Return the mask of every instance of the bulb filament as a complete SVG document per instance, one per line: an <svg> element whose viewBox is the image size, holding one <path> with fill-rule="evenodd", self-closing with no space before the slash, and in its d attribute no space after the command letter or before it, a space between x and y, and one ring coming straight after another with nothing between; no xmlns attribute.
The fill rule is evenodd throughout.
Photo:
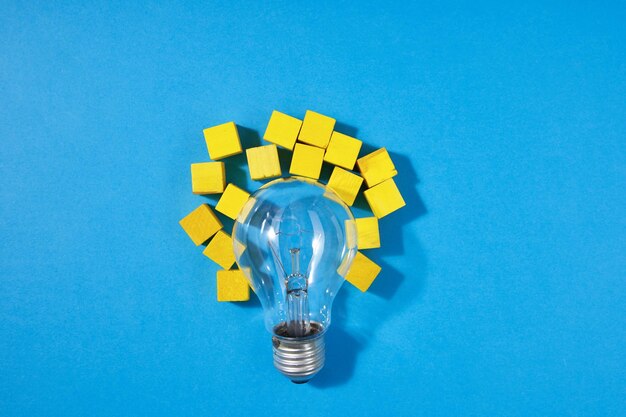
<svg viewBox="0 0 626 417"><path fill-rule="evenodd" d="M291 248L289 251L291 255L291 272L286 276L285 281L287 292L287 309L288 315L287 330L290 336L295 337L302 337L307 335L310 331L310 323L308 299L308 286L307 277L300 272L300 248Z"/></svg>

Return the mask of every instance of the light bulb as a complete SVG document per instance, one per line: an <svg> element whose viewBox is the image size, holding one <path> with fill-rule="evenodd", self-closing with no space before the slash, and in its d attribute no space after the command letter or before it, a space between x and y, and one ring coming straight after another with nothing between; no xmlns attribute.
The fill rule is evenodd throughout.
<svg viewBox="0 0 626 417"><path fill-rule="evenodd" d="M356 252L356 230L353 217L349 209L332 190L315 181L298 177L277 179L265 185L252 195L239 215L233 230L233 243L237 263L246 276L264 308L265 325L272 336L274 364L279 371L296 383L308 382L324 365L325 352L324 335L331 322L331 307Z"/></svg>

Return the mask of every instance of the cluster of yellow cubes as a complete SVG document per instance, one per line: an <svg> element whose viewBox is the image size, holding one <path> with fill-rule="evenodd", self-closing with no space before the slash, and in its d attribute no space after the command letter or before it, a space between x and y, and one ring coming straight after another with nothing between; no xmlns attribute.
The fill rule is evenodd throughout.
<svg viewBox="0 0 626 417"><path fill-rule="evenodd" d="M334 130L336 119L308 110L302 120L275 110L271 116L263 137L270 144L246 149L246 156L251 180L263 180L282 176L277 146L293 152L288 174L319 180L324 162L335 165L327 184L347 206L352 206L364 183L366 188L363 194L374 216L356 219L359 250L347 275L346 279L362 291L366 291L382 269L360 251L380 247L380 240L378 220L404 206L405 202L393 179L397 174L393 161L384 147L359 158L362 141ZM233 184L226 184L225 164L220 160L243 152L237 128L233 121L203 130L209 156L214 161L191 164L192 193L197 194L222 194L214 210L235 220L250 197L249 193ZM245 301L249 299L249 286L242 271L231 269L235 263L232 238L223 230L223 225L208 204L202 204L179 222L195 244L200 245L210 240L203 253L223 269L217 273L217 301Z"/></svg>
<svg viewBox="0 0 626 417"><path fill-rule="evenodd" d="M334 191L346 205L352 206L364 183L367 188L363 194L374 216L365 218L356 219L359 250L380 247L378 220L404 206L405 202L393 179L397 172L390 156L386 149L382 148L359 158L362 145L362 141L334 130L336 119L311 111L306 111L303 121L278 111L274 111L264 135L264 140L293 151L289 174L319 179L323 163L327 162L335 166L326 186ZM374 262L359 251L347 275L346 279L362 291L366 291L382 269ZM356 164L359 172L353 172Z"/></svg>
<svg viewBox="0 0 626 417"><path fill-rule="evenodd" d="M224 124L205 129L204 135L210 159L218 161L191 164L191 172L192 192L196 194L222 194L215 207L215 211L235 220L250 196L249 193L234 184L226 183L225 163L220 160L243 152L236 125L232 122ZM222 268L217 273L217 301L248 301L250 296L250 288L243 272L232 268L235 263L232 237L223 230L223 225L209 204L202 204L179 222L181 226L197 246L208 242L202 253ZM251 174L263 178L281 175L280 170L277 174L266 162L274 156L278 164L278 155L275 145L247 150ZM254 164L250 163L250 159L254 160Z"/></svg>

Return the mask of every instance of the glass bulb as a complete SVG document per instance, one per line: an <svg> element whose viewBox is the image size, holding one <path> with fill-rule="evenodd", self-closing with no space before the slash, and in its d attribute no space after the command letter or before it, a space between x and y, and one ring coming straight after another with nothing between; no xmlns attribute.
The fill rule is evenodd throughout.
<svg viewBox="0 0 626 417"><path fill-rule="evenodd" d="M341 286L356 252L356 231L354 219L349 209L332 190L315 181L299 177L278 179L266 184L250 197L235 223L233 231L233 243L237 263L246 276L264 308L265 324L273 339L274 363L277 369L297 383L307 382L324 366L324 334L331 322L331 309L334 298Z"/></svg>

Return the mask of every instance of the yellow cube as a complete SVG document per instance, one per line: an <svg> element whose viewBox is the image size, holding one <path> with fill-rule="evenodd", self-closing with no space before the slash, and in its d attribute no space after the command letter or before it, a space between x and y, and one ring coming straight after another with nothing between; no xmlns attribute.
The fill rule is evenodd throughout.
<svg viewBox="0 0 626 417"><path fill-rule="evenodd" d="M375 216L379 219L405 206L405 202L393 179L389 179L373 187L364 191L364 195Z"/></svg>
<svg viewBox="0 0 626 417"><path fill-rule="evenodd" d="M346 276L346 280L363 292L367 291L371 284L381 271L381 267L361 253L357 251L356 255L351 266Z"/></svg>
<svg viewBox="0 0 626 417"><path fill-rule="evenodd" d="M232 238L233 240L233 249L235 256L236 259L241 257L243 253L246 249L246 247L243 243L239 242L236 238Z"/></svg>
<svg viewBox="0 0 626 417"><path fill-rule="evenodd" d="M222 224L208 204L202 204L182 219L181 219L179 223L192 240L197 246L205 242L219 230L223 228Z"/></svg>
<svg viewBox="0 0 626 417"><path fill-rule="evenodd" d="M248 301L250 297L250 288L247 280L243 272L239 270L219 270L217 273L217 298L219 302L232 301Z"/></svg>
<svg viewBox="0 0 626 417"><path fill-rule="evenodd" d="M318 179L320 175L323 162L324 153L324 149L299 143L297 143L294 148L289 173L295 175Z"/></svg>
<svg viewBox="0 0 626 417"><path fill-rule="evenodd" d="M307 109L301 129L298 136L298 140L307 144L316 146L320 148L326 148L334 128L335 123L335 119L309 110Z"/></svg>
<svg viewBox="0 0 626 417"><path fill-rule="evenodd" d="M368 187L371 187L397 175L397 172L393 163L386 149L385 148L381 148L357 160L357 165Z"/></svg>
<svg viewBox="0 0 626 417"><path fill-rule="evenodd" d="M276 145L273 144L246 149L246 153L250 175L253 180L258 180L281 176L282 174L278 153Z"/></svg>
<svg viewBox="0 0 626 417"><path fill-rule="evenodd" d="M339 167L335 167L328 182L328 187L334 191L339 196L343 202L349 206L352 206L363 182L363 178L351 172L345 170Z"/></svg>
<svg viewBox="0 0 626 417"><path fill-rule="evenodd" d="M221 193L224 191L225 183L225 166L223 162L207 162L203 163L197 163L191 164L192 188L192 192L195 194L212 194Z"/></svg>
<svg viewBox="0 0 626 417"><path fill-rule="evenodd" d="M255 207L256 201L257 200L253 197L249 197L248 199L241 209L236 219L239 223L243 223L248 217L253 207ZM263 185L262 187L259 188L263 188Z"/></svg>
<svg viewBox="0 0 626 417"><path fill-rule="evenodd" d="M351 170L353 169L362 145L362 141L352 137L337 132L333 132L324 157L324 161L328 162L346 169Z"/></svg>
<svg viewBox="0 0 626 417"><path fill-rule="evenodd" d="M221 230L220 229L210 241L205 249L204 248L203 254L223 268L228 270L235 262L235 258L233 246L233 241L230 235Z"/></svg>
<svg viewBox="0 0 626 417"><path fill-rule="evenodd" d="M292 150L298 137L302 124L301 120L278 111L274 110L272 114L263 138L267 141L283 147L287 149Z"/></svg>
<svg viewBox="0 0 626 417"><path fill-rule="evenodd" d="M249 198L250 194L243 190L233 184L229 184L220 198L215 208L219 212L235 220Z"/></svg>
<svg viewBox="0 0 626 417"><path fill-rule="evenodd" d="M355 219L357 235L357 243L358 249L363 249L380 248L380 241L378 219L375 217L367 217L365 218L359 218Z"/></svg>
<svg viewBox="0 0 626 417"><path fill-rule="evenodd" d="M230 156L241 153L242 149L238 133L237 128L234 122L230 122L205 129L203 131L210 158L214 160L218 160Z"/></svg>
<svg viewBox="0 0 626 417"><path fill-rule="evenodd" d="M354 219L346 219L344 222L344 229L346 240L346 245L350 248L358 247L357 243L358 237L356 227L356 223Z"/></svg>

